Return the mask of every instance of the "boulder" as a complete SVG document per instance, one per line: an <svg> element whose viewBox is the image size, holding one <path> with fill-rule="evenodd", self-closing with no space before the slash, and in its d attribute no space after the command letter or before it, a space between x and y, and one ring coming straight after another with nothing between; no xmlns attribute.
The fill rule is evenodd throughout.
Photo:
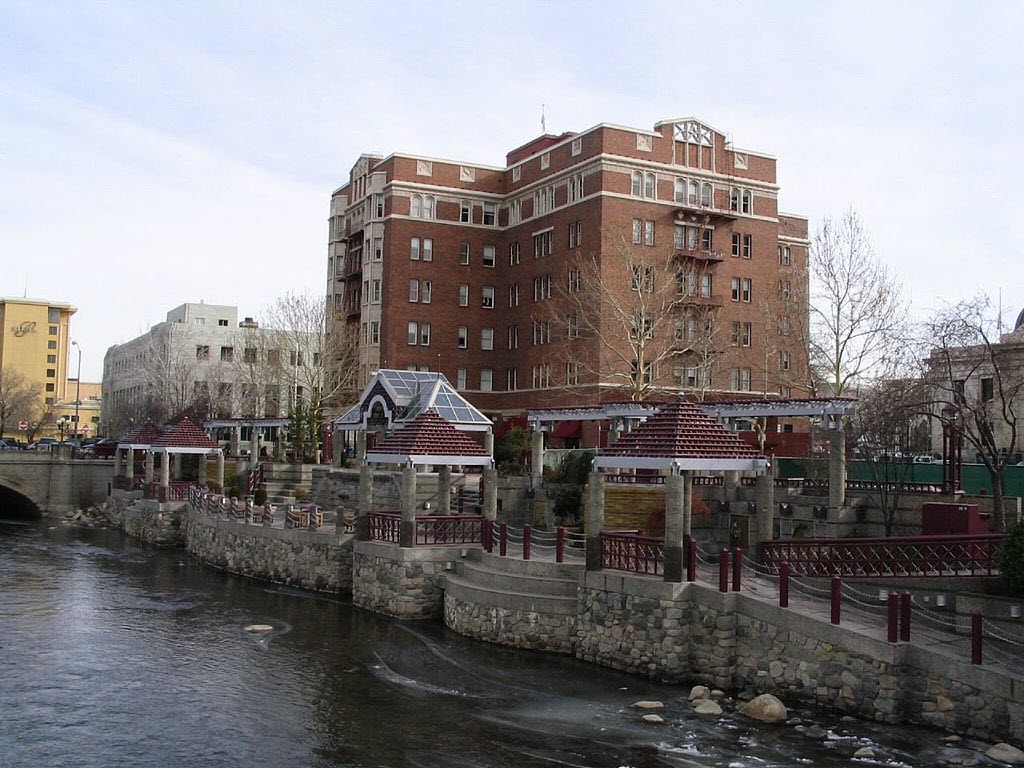
<svg viewBox="0 0 1024 768"><path fill-rule="evenodd" d="M253 624L245 626L244 630L249 633L263 633L270 632L274 629L272 625L262 624Z"/></svg>
<svg viewBox="0 0 1024 768"><path fill-rule="evenodd" d="M701 699L696 701L693 712L700 715L719 715L723 713L722 707L715 701L711 699Z"/></svg>
<svg viewBox="0 0 1024 768"><path fill-rule="evenodd" d="M663 702L650 700L635 701L631 706L638 709L645 710L659 710L664 709L665 706Z"/></svg>
<svg viewBox="0 0 1024 768"><path fill-rule="evenodd" d="M659 715L655 714L646 714L641 717L642 722L650 724L662 724L666 721Z"/></svg>
<svg viewBox="0 0 1024 768"><path fill-rule="evenodd" d="M771 723L784 722L789 718L785 705L774 695L765 693L757 696L740 709L740 713L757 720Z"/></svg>
<svg viewBox="0 0 1024 768"><path fill-rule="evenodd" d="M690 701L705 699L709 698L711 692L707 686L697 685L692 687L688 697Z"/></svg>
<svg viewBox="0 0 1024 768"><path fill-rule="evenodd" d="M875 753L870 747L866 746L858 749L854 752L853 756L854 758L871 759L875 758Z"/></svg>
<svg viewBox="0 0 1024 768"><path fill-rule="evenodd" d="M1006 743L997 743L988 749L985 754L991 759L1000 762L1011 765L1024 765L1024 752L1016 747Z"/></svg>

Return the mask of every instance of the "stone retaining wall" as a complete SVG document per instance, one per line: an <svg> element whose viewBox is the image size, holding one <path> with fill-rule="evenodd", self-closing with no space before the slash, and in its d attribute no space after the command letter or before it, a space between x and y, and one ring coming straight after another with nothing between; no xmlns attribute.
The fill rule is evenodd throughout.
<svg viewBox="0 0 1024 768"><path fill-rule="evenodd" d="M393 617L411 619L440 618L442 614L446 572L453 569L461 550L436 547L406 548L375 542L356 542L354 549L352 595L354 604Z"/></svg>
<svg viewBox="0 0 1024 768"><path fill-rule="evenodd" d="M189 553L206 564L235 574L314 591L346 594L352 592L352 562L353 536L314 532L309 530L268 528L230 520L214 518L204 513L190 510L185 515L183 527L186 548Z"/></svg>
<svg viewBox="0 0 1024 768"><path fill-rule="evenodd" d="M108 520L129 535L146 543L161 547L173 547L182 544L183 540L181 525L183 510L183 504L161 504L155 501L141 499L139 493L128 493L114 490L104 506L103 511Z"/></svg>
<svg viewBox="0 0 1024 768"><path fill-rule="evenodd" d="M444 592L444 624L462 635L494 644L526 649L572 654L575 646L576 615L562 615L535 610L530 611L512 607L488 606L463 599L450 582Z"/></svg>

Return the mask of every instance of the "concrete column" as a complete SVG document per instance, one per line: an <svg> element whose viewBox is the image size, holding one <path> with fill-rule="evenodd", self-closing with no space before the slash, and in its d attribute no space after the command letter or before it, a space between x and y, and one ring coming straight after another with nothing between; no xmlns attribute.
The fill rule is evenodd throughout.
<svg viewBox="0 0 1024 768"><path fill-rule="evenodd" d="M732 504L738 500L740 484L740 477L738 471L725 471L723 474L723 489L724 495L723 500Z"/></svg>
<svg viewBox="0 0 1024 768"><path fill-rule="evenodd" d="M241 426L235 426L231 428L231 435L229 441L229 451L232 455L237 457L240 453L241 431Z"/></svg>
<svg viewBox="0 0 1024 768"><path fill-rule="evenodd" d="M134 479L134 451L131 447L126 450L126 462L125 475L130 479Z"/></svg>
<svg viewBox="0 0 1024 768"><path fill-rule="evenodd" d="M161 486L165 488L169 487L170 481L170 454L164 451L161 455L161 473L160 482Z"/></svg>
<svg viewBox="0 0 1024 768"><path fill-rule="evenodd" d="M259 461L261 440L262 430L253 426L252 432L251 449L251 459L254 465Z"/></svg>
<svg viewBox="0 0 1024 768"><path fill-rule="evenodd" d="M366 433L362 431L358 431L356 434L356 453L355 458L357 466L362 466L365 462L367 444L366 437Z"/></svg>
<svg viewBox="0 0 1024 768"><path fill-rule="evenodd" d="M607 436L607 445L610 446L614 444L618 439L621 433L622 427L621 421L615 420L610 424Z"/></svg>
<svg viewBox="0 0 1024 768"><path fill-rule="evenodd" d="M114 457L114 470L113 474L116 477L122 474L122 449L119 448L115 450Z"/></svg>
<svg viewBox="0 0 1024 768"><path fill-rule="evenodd" d="M198 456L198 482L205 487L208 479L207 454L202 454Z"/></svg>
<svg viewBox="0 0 1024 768"><path fill-rule="evenodd" d="M174 480L180 480L182 477L182 466L183 456L179 453L172 454L172 472Z"/></svg>
<svg viewBox="0 0 1024 768"><path fill-rule="evenodd" d="M356 536L359 541L370 541L369 515L372 508L373 480L372 468L364 463L359 470L358 501L356 523Z"/></svg>
<svg viewBox="0 0 1024 768"><path fill-rule="evenodd" d="M600 534L604 524L605 483L603 472L595 471L590 473L588 484L588 515L586 523L586 571L596 571L602 569L601 543Z"/></svg>
<svg viewBox="0 0 1024 768"><path fill-rule="evenodd" d="M277 456L280 457L284 455L284 438L283 436L284 428L279 426L274 428L274 450Z"/></svg>
<svg viewBox="0 0 1024 768"><path fill-rule="evenodd" d="M438 480L437 507L439 514L446 515L451 514L451 470L450 466L444 465L438 467L437 476Z"/></svg>
<svg viewBox="0 0 1024 768"><path fill-rule="evenodd" d="M665 480L666 496L666 506L664 540L664 580L668 582L682 582L685 574L685 553L686 543L689 537L689 521L687 513L687 479L692 484L690 472L680 474L670 474Z"/></svg>
<svg viewBox="0 0 1024 768"><path fill-rule="evenodd" d="M215 481L217 485L223 494L224 486L225 462L224 451L218 450L216 458L216 474Z"/></svg>
<svg viewBox="0 0 1024 768"><path fill-rule="evenodd" d="M763 475L757 477L756 492L755 524L751 544L755 548L765 541L770 541L774 536L773 522L775 511L774 486L774 470L770 466Z"/></svg>
<svg viewBox="0 0 1024 768"><path fill-rule="evenodd" d="M332 466L335 468L340 468L344 465L343 446L343 433L338 430L331 431L332 449Z"/></svg>
<svg viewBox="0 0 1024 768"><path fill-rule="evenodd" d="M484 448L487 453L492 457L494 456L494 436L493 431L489 430L485 433L484 440Z"/></svg>
<svg viewBox="0 0 1024 768"><path fill-rule="evenodd" d="M544 433L538 430L532 433L531 452L531 486L535 491L541 487L543 479L544 451Z"/></svg>
<svg viewBox="0 0 1024 768"><path fill-rule="evenodd" d="M414 543L415 522L416 514L416 491L417 479L415 466L407 464L402 473L402 499L400 538L400 547L412 547Z"/></svg>
<svg viewBox="0 0 1024 768"><path fill-rule="evenodd" d="M847 476L845 450L845 432L840 428L829 430L829 506L833 511L846 505L846 480Z"/></svg>
<svg viewBox="0 0 1024 768"><path fill-rule="evenodd" d="M487 520L495 521L497 513L497 472L495 468L492 467L483 469L483 515Z"/></svg>
<svg viewBox="0 0 1024 768"><path fill-rule="evenodd" d="M145 455L145 474L144 478L146 483L152 483L154 478L154 453L151 451L147 451Z"/></svg>

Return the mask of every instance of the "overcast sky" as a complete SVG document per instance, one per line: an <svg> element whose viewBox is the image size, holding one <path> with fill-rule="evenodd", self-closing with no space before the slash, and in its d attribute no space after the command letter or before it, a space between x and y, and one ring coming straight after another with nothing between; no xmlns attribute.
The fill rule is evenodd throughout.
<svg viewBox="0 0 1024 768"><path fill-rule="evenodd" d="M100 379L105 348L133 337L185 301L233 304L253 316L286 290L321 289L325 280L328 200L361 152L403 151L501 166L506 152L539 134L542 102L549 132L580 130L603 121L648 129L661 119L694 115L731 135L736 145L777 155L781 210L819 219L852 205L860 211L877 248L907 284L919 313L945 299L1001 290L1008 317L1024 306L1023 227L1015 161L1022 137L1022 3L686 3L478 2L380 3L69 3L1 0L0 5L0 295L28 295L76 304L73 333L83 347L83 379Z"/></svg>

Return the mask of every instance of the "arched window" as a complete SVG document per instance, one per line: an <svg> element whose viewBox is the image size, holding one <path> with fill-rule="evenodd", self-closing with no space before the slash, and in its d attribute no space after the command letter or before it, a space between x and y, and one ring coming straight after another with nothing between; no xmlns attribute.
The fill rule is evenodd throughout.
<svg viewBox="0 0 1024 768"><path fill-rule="evenodd" d="M697 206L699 197L699 185L694 181L690 181L688 185L688 204Z"/></svg>
<svg viewBox="0 0 1024 768"><path fill-rule="evenodd" d="M750 190L743 190L742 195L742 213L751 213L751 206L752 198Z"/></svg>
<svg viewBox="0 0 1024 768"><path fill-rule="evenodd" d="M677 178L674 183L674 198L675 202L685 202L685 182L683 179Z"/></svg>
<svg viewBox="0 0 1024 768"><path fill-rule="evenodd" d="M709 207L712 205L713 197L713 189L711 183L703 183L701 191L701 205Z"/></svg>
<svg viewBox="0 0 1024 768"><path fill-rule="evenodd" d="M423 209L423 218L430 219L434 219L434 212L435 198L432 196L428 195L424 196Z"/></svg>
<svg viewBox="0 0 1024 768"><path fill-rule="evenodd" d="M421 216L421 211L422 201L420 195L413 195L411 199L410 210L410 215L417 218Z"/></svg>
<svg viewBox="0 0 1024 768"><path fill-rule="evenodd" d="M641 196L642 176L640 172L636 171L632 173L631 180L631 194L635 196Z"/></svg>
<svg viewBox="0 0 1024 768"><path fill-rule="evenodd" d="M645 175L644 186L644 197L649 198L656 198L656 185L655 174L649 173Z"/></svg>
<svg viewBox="0 0 1024 768"><path fill-rule="evenodd" d="M471 220L471 211L472 209L470 201L464 200L460 204L460 222L465 223L469 223Z"/></svg>
<svg viewBox="0 0 1024 768"><path fill-rule="evenodd" d="M739 211L740 198L739 189L734 187L730 191L730 211Z"/></svg>

